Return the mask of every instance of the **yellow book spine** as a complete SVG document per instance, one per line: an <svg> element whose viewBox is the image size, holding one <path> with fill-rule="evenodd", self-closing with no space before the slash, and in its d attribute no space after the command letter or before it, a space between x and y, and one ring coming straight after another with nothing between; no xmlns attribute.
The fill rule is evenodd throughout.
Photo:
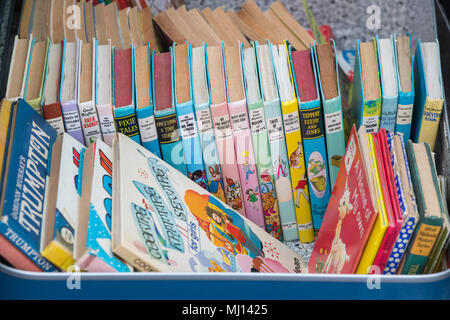
<svg viewBox="0 0 450 320"><path fill-rule="evenodd" d="M368 274L370 271L374 260L377 254L383 239L388 226L388 221L385 206L377 163L376 153L375 152L373 138L371 134L367 134L368 143L370 151L371 164L374 170L373 170L376 192L378 204L379 212L374 225L359 263L356 274Z"/></svg>
<svg viewBox="0 0 450 320"><path fill-rule="evenodd" d="M57 267L62 270L67 271L70 266L74 265L75 261L73 258L72 253L63 247L57 242L54 240L50 242L42 253L43 258L44 257Z"/></svg>
<svg viewBox="0 0 450 320"><path fill-rule="evenodd" d="M419 143L427 142L430 146L431 150L434 150L434 146L436 138L440 120L440 116L442 112L443 106L443 100L438 100L427 97L425 104L422 121L418 142Z"/></svg>
<svg viewBox="0 0 450 320"><path fill-rule="evenodd" d="M315 238L313 227L312 217L306 173L302 139L300 128L299 116L297 100L294 99L288 102L282 102L282 107L283 119L285 130L286 143L289 159L292 189L294 197L297 224L300 242L305 243L313 242Z"/></svg>
<svg viewBox="0 0 450 320"><path fill-rule="evenodd" d="M5 153L6 142L8 130L9 128L9 123L12 103L8 100L7 99L3 99L1 106L2 105L0 112L0 181L2 177L2 170Z"/></svg>

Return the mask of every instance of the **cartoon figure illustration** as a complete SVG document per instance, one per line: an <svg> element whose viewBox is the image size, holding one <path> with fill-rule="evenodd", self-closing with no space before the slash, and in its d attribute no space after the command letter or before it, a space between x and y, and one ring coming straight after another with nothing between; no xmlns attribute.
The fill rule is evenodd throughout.
<svg viewBox="0 0 450 320"><path fill-rule="evenodd" d="M197 219L202 230L205 231L208 238L212 243L218 247L224 248L235 256L239 254L247 255L253 258L260 256L264 258L263 246L262 242L238 214L226 208L216 199L207 195L202 195L192 190L188 190L185 194L185 201L191 212Z"/></svg>
<svg viewBox="0 0 450 320"><path fill-rule="evenodd" d="M261 195L263 202L263 209L265 216L269 216L276 213L275 207L276 201L274 197L274 187L272 179L267 169L261 174L261 177L262 183L260 187Z"/></svg>
<svg viewBox="0 0 450 320"><path fill-rule="evenodd" d="M209 186L209 191L217 197L223 201L225 201L224 188L222 177L220 170L218 165L216 164L214 168L213 167L209 167L208 169L212 177L212 180Z"/></svg>
<svg viewBox="0 0 450 320"><path fill-rule="evenodd" d="M315 175L316 175L322 171L324 169L325 165L323 161L319 161L312 159L309 160L310 168L310 172L311 172Z"/></svg>
<svg viewBox="0 0 450 320"><path fill-rule="evenodd" d="M271 224L266 224L266 228L267 232L273 236L274 237L280 240L280 236L281 230L280 226L277 221L273 221L273 223Z"/></svg>
<svg viewBox="0 0 450 320"><path fill-rule="evenodd" d="M205 178L206 174L204 170L198 170L194 172L193 173L189 172L189 178L193 181L195 182L205 189L207 188L205 181Z"/></svg>
<svg viewBox="0 0 450 320"><path fill-rule="evenodd" d="M353 206L350 202L350 191L346 182L345 190L343 195L340 200L338 209L339 213L339 219L336 227L335 234L331 247L329 254L324 264L323 269L324 273L341 273L342 270L346 262L348 262L350 257L347 255L346 248L346 244L342 242L340 237L342 225L344 218L353 210Z"/></svg>
<svg viewBox="0 0 450 320"><path fill-rule="evenodd" d="M309 203L309 196L305 193L305 189L307 185L307 180L305 174L303 174L301 179L298 182L296 188L295 186L296 194L296 205L298 209L300 206L300 195L304 195L303 196L308 203Z"/></svg>
<svg viewBox="0 0 450 320"><path fill-rule="evenodd" d="M239 182L235 182L234 180L230 178L226 178L227 186L226 184L227 204L231 205L233 209L237 210L242 208L241 186L240 186Z"/></svg>
<svg viewBox="0 0 450 320"><path fill-rule="evenodd" d="M302 142L298 141L298 147L290 156L290 166L294 169L298 169L302 167L300 160L302 157L303 159L303 149Z"/></svg>
<svg viewBox="0 0 450 320"><path fill-rule="evenodd" d="M256 210L256 204L258 201L258 196L257 198L258 194L259 196L258 187L254 190L250 188L246 191L247 197L247 201L249 201Z"/></svg>
<svg viewBox="0 0 450 320"><path fill-rule="evenodd" d="M275 164L277 172L277 179L281 178L280 177L280 171L282 177L286 177L287 176L286 169L286 161L283 160L279 154L277 162Z"/></svg>
<svg viewBox="0 0 450 320"><path fill-rule="evenodd" d="M248 183L249 177L250 174L254 174L255 173L254 169L252 172L251 167L248 162L248 159L246 159L243 164L243 168L246 175L246 183Z"/></svg>

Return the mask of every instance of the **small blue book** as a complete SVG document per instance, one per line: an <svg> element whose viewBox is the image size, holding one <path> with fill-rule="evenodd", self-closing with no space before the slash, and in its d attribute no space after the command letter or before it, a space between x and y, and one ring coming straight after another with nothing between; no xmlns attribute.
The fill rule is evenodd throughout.
<svg viewBox="0 0 450 320"><path fill-rule="evenodd" d="M51 263L40 255L40 241L43 230L42 226L46 193L47 181L50 168L51 150L57 136L57 131L49 124L27 103L23 99L19 99L12 113L12 118L8 153L6 158L4 187L2 191L0 207L1 216L0 221L0 234L12 244L18 252L25 256L42 271L58 271ZM4 250L10 250L4 246L0 246L0 254L5 256Z"/></svg>

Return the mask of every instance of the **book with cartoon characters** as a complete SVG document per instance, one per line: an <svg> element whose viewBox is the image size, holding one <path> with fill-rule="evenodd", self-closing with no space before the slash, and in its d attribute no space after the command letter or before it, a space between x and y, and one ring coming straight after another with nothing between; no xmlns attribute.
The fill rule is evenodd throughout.
<svg viewBox="0 0 450 320"><path fill-rule="evenodd" d="M324 273L351 274L355 272L374 223L377 216L372 200L366 167L355 126L353 126L348 142L347 147L336 181L325 216L308 264L309 273Z"/></svg>
<svg viewBox="0 0 450 320"><path fill-rule="evenodd" d="M307 272L305 260L252 222L215 197L210 193L141 146L120 133L114 147L113 203L112 230L113 252L140 271L183 272L256 272L301 273Z"/></svg>

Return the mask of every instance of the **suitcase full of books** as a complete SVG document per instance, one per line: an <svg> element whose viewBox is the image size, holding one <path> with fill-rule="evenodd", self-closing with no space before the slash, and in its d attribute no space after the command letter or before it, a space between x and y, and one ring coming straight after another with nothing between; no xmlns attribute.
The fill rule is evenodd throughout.
<svg viewBox="0 0 450 320"><path fill-rule="evenodd" d="M334 96L341 98L343 111L357 104L377 106L377 97L371 102L361 87L353 86L352 91L361 91L362 99L355 102L349 83L362 75L353 74L353 59L364 68L364 47L370 45L379 52L399 34L408 33L412 48L421 42L439 40L445 96L432 152L425 148L427 159L433 158L444 202L450 201L450 119L445 97L450 96L448 43L450 35L444 12L438 2L416 0L421 19L409 19L410 4L395 18L388 5L374 5L367 0L355 7L342 0L329 3L337 10L320 10L319 1L310 0L317 21L326 25L316 29L315 21L296 16L303 26L312 25L310 36L319 37L318 29L333 45L339 79L336 92L329 97L325 82L329 83L320 68L325 50L319 43L311 42L311 55L307 54L312 80L321 90L304 87L303 42L298 42L277 19L289 18L276 1L272 11L256 1L266 12L261 17L254 1L247 1L241 10L212 10L220 1L206 1L203 8L195 9L189 0L175 11L185 18L201 20L202 28L192 26L188 42L174 29L164 29L164 22L175 21L173 9L150 11L146 1L131 1L134 7L108 11L117 1L83 1L76 5L83 10L85 31L81 34L65 26L60 30L47 24L52 37L60 37L60 42L19 39L19 33L34 29L33 36L45 38L45 27L39 23L39 15L44 14L36 0L3 0L0 10L0 97L12 95L11 120L15 127L9 145L0 139L10 154L24 154L17 163L10 162L0 178L13 175L16 182L33 173L34 180L26 186L33 196L21 221L24 229L34 231L39 200L45 213L39 235L23 239L17 234L7 236L21 252L12 254L12 246L4 235L13 232L14 222L8 215L0 216L0 246L8 247L0 258L0 299L144 299L219 300L372 299L450 299L450 265L443 271L448 255L430 250L437 260L432 267L423 262L427 274L391 274L400 267L395 247L384 256L377 249L371 271L350 259L350 248L341 245L348 256L331 262L313 249L311 239L321 222L324 229L329 223L323 216L328 202L336 201L332 186L344 179L337 171L352 162L324 138L338 131L323 123L316 127L322 134L321 150L314 149L314 133L304 128L314 116L315 101L302 101L306 91L331 108L322 117L336 119ZM46 78L28 70L27 81L11 81L9 66L18 55L29 56L28 69L45 69ZM277 46L257 40L276 37L275 33L263 33L252 14L273 23L283 39ZM398 113L396 118L390 120L388 112L379 114L380 127L402 124L399 145L404 134L410 135L411 125ZM88 21L100 24L98 17L117 14L117 24L94 32ZM303 162L312 155L316 174L284 165L293 161ZM271 161L277 167L263 166L256 150L260 145L272 151ZM374 119L362 111L357 120L370 132ZM234 165L224 164L221 147L233 149ZM2 199L1 208L15 213L17 206L13 198ZM217 143L216 155L185 152L197 148L210 148ZM40 174L47 179L45 200L38 198ZM342 124L342 139L356 139L356 131ZM201 36L214 41L216 36L228 39L216 47L203 44ZM48 10L57 6L62 11L67 1L44 0ZM265 116L269 127L262 141L259 119ZM0 183L0 193L16 187L4 178ZM113 32L127 18L127 36ZM269 71L273 73L272 91L281 93L272 95L270 85L262 76ZM395 140L395 136L380 128L380 140ZM28 153L23 153L16 141L31 141ZM379 101L388 101L388 92L381 83ZM341 271L350 268L348 274L319 273L328 268ZM261 70L253 75L248 59L253 59ZM231 49L226 42L238 38L242 46ZM290 108L295 105L298 127L294 127ZM18 23L24 15L34 16L27 25ZM177 44L158 53L153 50L172 42ZM252 91L251 81L262 82L260 90ZM184 158L175 159L172 154L184 149ZM51 91L52 81L61 88L60 94ZM29 272L13 268L8 262L22 266ZM449 246L442 235L439 249ZM214 21L222 18L228 32ZM339 202L339 217L347 214ZM193 72L203 65L201 78ZM54 170L71 174L51 176ZM375 241L366 229L365 240ZM373 216L368 223L380 228ZM367 190L370 180L359 181ZM406 101L401 114L409 114ZM406 209L392 205L392 212ZM367 260L368 250L358 256ZM164 72L165 65L171 68L171 73ZM295 136L305 141L297 145ZM306 263L309 257L316 259L314 263ZM176 229L183 222L189 227ZM283 65L285 57L293 63ZM348 12L354 12L356 17L349 18ZM414 150L412 144L403 149Z"/></svg>

